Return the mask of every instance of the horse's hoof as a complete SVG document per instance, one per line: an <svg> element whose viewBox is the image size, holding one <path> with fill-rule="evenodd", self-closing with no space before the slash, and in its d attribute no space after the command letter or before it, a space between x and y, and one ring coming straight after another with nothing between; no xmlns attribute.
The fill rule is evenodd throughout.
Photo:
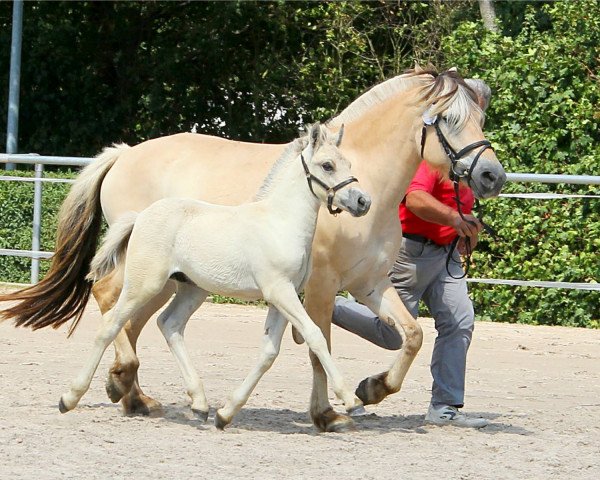
<svg viewBox="0 0 600 480"><path fill-rule="evenodd" d="M222 431L223 429L231 422L226 420L220 415L218 411L217 411L215 415L215 426L217 429Z"/></svg>
<svg viewBox="0 0 600 480"><path fill-rule="evenodd" d="M347 412L349 416L354 417L367 416L365 415L369 415L363 405L359 405L348 410Z"/></svg>
<svg viewBox="0 0 600 480"><path fill-rule="evenodd" d="M320 432L330 432L339 433L353 431L356 429L354 422L349 416L336 413L331 407L326 410L318 414L312 415L312 419L315 426Z"/></svg>
<svg viewBox="0 0 600 480"><path fill-rule="evenodd" d="M70 409L67 408L63 401L63 398L61 397L58 404L58 408L60 412L61 413L63 414L68 412Z"/></svg>
<svg viewBox="0 0 600 480"><path fill-rule="evenodd" d="M154 416L162 413L162 405L157 401L143 394L131 398L127 396L122 398L123 413L128 416L142 415L143 416Z"/></svg>
<svg viewBox="0 0 600 480"><path fill-rule="evenodd" d="M122 399L124 395L122 392L117 386L114 381L111 381L111 379L108 379L105 385L105 389L108 396L112 403L118 403Z"/></svg>
<svg viewBox="0 0 600 480"><path fill-rule="evenodd" d="M358 398L362 401L364 405L375 404L379 403L387 396L392 393L390 388L385 383L386 372L367 378L361 381L355 392Z"/></svg>
<svg viewBox="0 0 600 480"><path fill-rule="evenodd" d="M350 417L343 415L339 415L334 422L328 425L325 431L329 433L341 433L352 432L356 431L356 426L354 422Z"/></svg>
<svg viewBox="0 0 600 480"><path fill-rule="evenodd" d="M208 410L204 411L199 409L191 408L192 412L193 412L197 419L204 423L206 422L208 418L209 412Z"/></svg>

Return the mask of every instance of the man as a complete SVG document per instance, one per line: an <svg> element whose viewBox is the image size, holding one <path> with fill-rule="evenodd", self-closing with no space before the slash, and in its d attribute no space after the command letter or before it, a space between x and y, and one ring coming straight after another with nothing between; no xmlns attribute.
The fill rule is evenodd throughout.
<svg viewBox="0 0 600 480"><path fill-rule="evenodd" d="M464 219L458 212L453 183L429 168L426 162L422 162L399 209L403 233L402 247L390 274L390 278L403 302L413 317L417 318L419 302L422 298L433 316L438 334L435 342L431 363L433 381L431 402L425 420L433 424L480 428L488 424L486 419L469 417L458 410L464 405L466 358L474 326L474 313L458 253L465 253L467 241L474 250L482 225L471 213L475 197L470 189L461 185L459 189L459 196ZM384 323L366 307L343 297L337 297L333 317L333 323L362 337L384 348L399 349L402 343L401 337L395 328ZM451 243L459 235L457 250L446 268L446 262Z"/></svg>

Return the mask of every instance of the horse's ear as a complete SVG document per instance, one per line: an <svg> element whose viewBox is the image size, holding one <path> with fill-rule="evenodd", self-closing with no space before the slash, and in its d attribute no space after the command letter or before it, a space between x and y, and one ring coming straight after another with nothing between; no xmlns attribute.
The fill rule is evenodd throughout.
<svg viewBox="0 0 600 480"><path fill-rule="evenodd" d="M319 146L322 135L321 129L321 125L319 122L315 122L310 128L309 135L310 146L314 149L315 149Z"/></svg>
<svg viewBox="0 0 600 480"><path fill-rule="evenodd" d="M489 105L491 98L491 89L483 80L479 79L471 79L469 78L464 80L470 88L476 93L478 99L478 103L484 112Z"/></svg>
<svg viewBox="0 0 600 480"><path fill-rule="evenodd" d="M342 125L338 133L338 135L335 144L336 147L339 147L341 144L344 132L344 124L342 124Z"/></svg>

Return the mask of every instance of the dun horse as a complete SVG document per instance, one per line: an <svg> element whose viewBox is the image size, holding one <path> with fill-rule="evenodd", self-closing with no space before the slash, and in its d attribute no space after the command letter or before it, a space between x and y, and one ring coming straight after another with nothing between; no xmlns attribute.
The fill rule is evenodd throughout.
<svg viewBox="0 0 600 480"><path fill-rule="evenodd" d="M92 262L91 277L100 276L113 269L120 256L125 256L124 287L115 306L105 314L89 359L67 393L61 397L59 408L63 413L74 408L87 390L104 352L130 317L161 292L171 278L177 282L176 296L158 319L158 324L182 373L187 391L192 400L192 409L205 421L209 410L202 383L193 366L183 341L185 327L190 317L211 292L251 300L263 298L270 304L259 363L216 415L216 427L223 428L244 405L263 374L269 369L278 354L283 333L288 321L300 332L325 369L336 393L343 401L348 412L365 412L362 403L347 386L331 358L324 336L306 313L298 297L309 275L312 245L320 203L326 203L332 215L345 210L358 217L366 214L370 207L370 197L353 184L357 179L350 176L350 164L338 151L332 137L318 123L310 129L309 138L294 141L273 166L254 202L237 206L220 206L191 199L173 198L159 200L137 215L125 216L111 228L102 247ZM341 131L336 143L341 141Z"/></svg>
<svg viewBox="0 0 600 480"><path fill-rule="evenodd" d="M433 167L447 174L451 166L464 182L468 182L478 198L496 196L507 178L493 151L480 143L485 140L482 130L484 115L477 101L488 90L481 81L465 80L454 70L438 74L432 70L416 69L377 85L357 99L327 125L334 131L346 124L341 152L352 162L354 173L361 178L361 184L372 196L373 204L369 215L352 221L346 216L320 215L313 246L313 271L305 286L305 306L308 314L330 341L330 327L335 295L340 290L347 290L386 321L402 328L403 346L396 360L387 371L364 380L356 391L365 404L378 403L391 393L399 391L406 374L422 343L422 330L403 305L387 276L401 243L401 230L397 215L397 208L421 160L425 159ZM101 217L100 203L109 224L113 224L128 211L141 211L153 202L166 197L190 197L221 204L235 205L249 200L275 160L287 146L238 142L197 134L178 134L148 141L131 148L125 147L109 150L83 171L64 204L59 223L56 252L50 272L38 285L0 299L21 301L5 311L5 317L14 319L17 325L39 328L49 325L59 326L75 316L74 329L80 317L92 287L85 279L98 237ZM168 300L174 290L173 282L134 316L115 340L116 357L107 382L107 390L114 402L120 397L127 413L143 413L159 406L156 401L144 395L136 381L137 357L133 354L138 336L150 316ZM334 412L328 398L326 375L317 357L310 353L314 373L310 412L315 426L324 431L342 430L353 422L347 416ZM123 284L123 267L122 262L93 286L93 292L103 312L113 308Z"/></svg>

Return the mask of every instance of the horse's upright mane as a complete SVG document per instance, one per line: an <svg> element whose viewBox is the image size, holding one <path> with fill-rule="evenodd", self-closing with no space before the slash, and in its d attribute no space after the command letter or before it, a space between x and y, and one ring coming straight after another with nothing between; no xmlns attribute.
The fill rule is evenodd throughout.
<svg viewBox="0 0 600 480"><path fill-rule="evenodd" d="M472 115L476 114L483 118L483 114L477 103L477 94L454 69L439 73L432 67L426 68L416 67L402 74L387 80L371 88L354 101L338 115L330 120L327 125L334 128L353 121L360 117L375 106L397 94L415 87L422 86L415 100L423 103L424 109L431 108L430 115L444 114L445 118L453 129L460 130L467 122Z"/></svg>

